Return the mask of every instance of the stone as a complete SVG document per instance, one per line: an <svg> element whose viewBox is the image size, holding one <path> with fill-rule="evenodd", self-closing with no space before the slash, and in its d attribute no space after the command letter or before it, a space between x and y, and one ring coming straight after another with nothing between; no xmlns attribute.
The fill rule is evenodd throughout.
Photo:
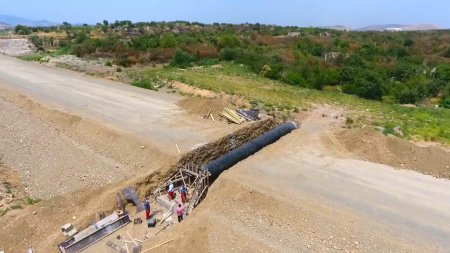
<svg viewBox="0 0 450 253"><path fill-rule="evenodd" d="M33 215L36 215L37 214L37 210L34 210L33 213Z"/></svg>
<svg viewBox="0 0 450 253"><path fill-rule="evenodd" d="M77 219L77 216L73 216L72 219L75 220Z"/></svg>

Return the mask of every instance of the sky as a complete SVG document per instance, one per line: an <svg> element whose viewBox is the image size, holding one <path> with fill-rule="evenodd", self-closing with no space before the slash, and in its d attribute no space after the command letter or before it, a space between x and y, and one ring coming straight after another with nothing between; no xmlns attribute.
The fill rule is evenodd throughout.
<svg viewBox="0 0 450 253"><path fill-rule="evenodd" d="M374 24L435 24L442 28L450 28L450 0L105 0L0 0L0 14L39 20L47 20L57 22L83 23L94 24L105 19L109 21L121 20L142 21L173 21L178 20L195 21L205 23L255 23L300 26L317 26L340 25L356 28Z"/></svg>

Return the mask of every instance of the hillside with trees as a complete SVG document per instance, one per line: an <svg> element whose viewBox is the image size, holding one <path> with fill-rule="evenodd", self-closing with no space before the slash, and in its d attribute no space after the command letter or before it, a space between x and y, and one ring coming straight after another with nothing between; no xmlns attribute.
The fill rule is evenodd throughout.
<svg viewBox="0 0 450 253"><path fill-rule="evenodd" d="M37 28L16 26L16 34L32 34L30 39L36 47L44 53L61 54L72 54L82 57L99 57L111 59L112 63L125 67L140 65L168 64L177 68L186 68L196 65L212 65L222 61L245 65L253 72L263 77L279 81L293 86L321 90L325 87L366 99L382 101L389 103L436 105L450 109L450 31L446 30L411 32L352 32L313 28L285 27L256 24L215 24L209 25L185 22L135 23L128 21L117 21L111 24L106 20L94 26L73 26L66 22L57 27Z"/></svg>

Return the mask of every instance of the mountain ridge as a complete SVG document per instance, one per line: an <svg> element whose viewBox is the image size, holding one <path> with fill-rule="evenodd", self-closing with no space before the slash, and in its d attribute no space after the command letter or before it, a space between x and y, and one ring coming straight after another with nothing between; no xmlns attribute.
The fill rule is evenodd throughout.
<svg viewBox="0 0 450 253"><path fill-rule="evenodd" d="M11 26L23 25L26 26L39 26L43 27L48 26L58 25L58 23L46 20L35 20L18 17L14 16L6 15L0 15L0 23L4 23Z"/></svg>

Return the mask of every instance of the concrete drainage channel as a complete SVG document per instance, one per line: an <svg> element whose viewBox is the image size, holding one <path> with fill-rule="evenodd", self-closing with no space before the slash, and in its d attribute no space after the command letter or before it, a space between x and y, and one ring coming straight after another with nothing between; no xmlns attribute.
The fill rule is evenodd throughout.
<svg viewBox="0 0 450 253"><path fill-rule="evenodd" d="M216 141L202 146L184 155L168 174L172 176L165 179L162 184L153 191L146 191L147 196L151 193L160 207L166 209L158 224L168 223L156 232L154 236L172 224L172 217L174 213L174 207L183 204L187 215L205 198L209 186L224 171L286 135L299 127L298 123L292 122L287 122L280 124L273 119L269 119L251 125L235 132ZM123 203L118 193L118 204L121 208L109 216L99 221L83 231L77 232L58 246L62 253L76 253L86 249L130 223L132 220ZM137 215L143 211L142 204L133 188L129 187L123 190L123 196L137 206ZM178 193L173 199L169 198L168 190L171 183L174 190L182 186L187 187L188 199L183 202ZM119 252L126 252L127 246L123 248L109 240L105 245ZM141 252L141 246L136 243L137 239L133 239L127 231L127 234L136 245L132 252ZM150 183L151 177L137 184L138 188ZM148 225L156 226L156 220L149 219ZM143 221L138 217L134 219L134 224L138 220ZM65 227L73 228L71 224L66 224ZM146 230L144 240L148 239Z"/></svg>

